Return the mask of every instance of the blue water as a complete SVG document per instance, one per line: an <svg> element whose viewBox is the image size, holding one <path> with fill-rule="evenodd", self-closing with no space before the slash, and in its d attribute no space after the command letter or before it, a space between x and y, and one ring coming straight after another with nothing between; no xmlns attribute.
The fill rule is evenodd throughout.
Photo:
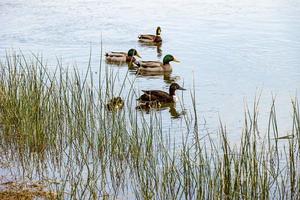
<svg viewBox="0 0 300 200"><path fill-rule="evenodd" d="M230 131L230 135L234 138L240 134L243 123L244 110L246 102L251 106L255 97L260 95L260 107L261 125L265 127L269 110L271 106L272 96L276 97L276 101L279 124L279 129L283 135L291 128L291 98L296 96L300 86L300 0L269 0L255 1L247 0L243 1L233 0L226 1L216 0L191 0L181 1L169 0L163 1L153 0L138 1L114 0L90 1L76 0L62 1L58 0L50 1L32 0L22 1L1 0L0 5L0 56L3 60L7 49L22 50L23 54L40 53L48 63L49 68L55 67L57 57L62 58L64 65L71 65L76 64L79 68L86 69L90 52L92 48L92 70L97 73L100 56L100 48L102 39L103 51L118 50L126 51L130 48L136 48L145 60L158 60L156 48L139 45L136 37L141 33L154 33L156 26L162 26L163 44L161 48L163 55L170 53L179 59L181 63L174 63L172 76L178 76L177 82L189 90L182 95L180 91L178 97L184 102L184 107L188 113L192 109L190 93L194 86L196 93L196 103L200 121L213 131L219 127L219 117L225 123ZM169 85L160 77L138 77L135 82L135 88L138 93L142 89L158 89L167 90ZM171 119L169 112L165 109L162 113L164 120L164 127L177 129L182 119ZM119 72L121 77L127 73L127 67L107 66ZM133 81L135 75L129 75Z"/></svg>

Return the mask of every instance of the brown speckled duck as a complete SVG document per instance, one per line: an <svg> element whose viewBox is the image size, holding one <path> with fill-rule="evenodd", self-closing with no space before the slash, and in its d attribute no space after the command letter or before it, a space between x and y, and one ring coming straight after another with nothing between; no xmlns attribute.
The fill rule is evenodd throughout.
<svg viewBox="0 0 300 200"><path fill-rule="evenodd" d="M141 57L135 49L130 49L127 53L125 52L109 52L105 53L106 61L108 62L119 63L132 62L136 61L135 55L136 56L140 58L142 58Z"/></svg>
<svg viewBox="0 0 300 200"><path fill-rule="evenodd" d="M138 66L138 71L153 72L170 72L172 71L172 67L170 64L170 62L180 62L173 56L169 54L165 56L164 55L163 62L157 61L138 61L134 62L134 64L137 68Z"/></svg>
<svg viewBox="0 0 300 200"><path fill-rule="evenodd" d="M138 36L139 41L144 43L148 43L156 45L156 44L160 44L162 43L161 32L161 28L159 27L157 27L156 31L156 35L148 34L142 34Z"/></svg>
<svg viewBox="0 0 300 200"><path fill-rule="evenodd" d="M176 102L176 98L177 100L175 93L176 90L186 90L180 86L176 83L172 83L169 88L169 93L159 90L141 90L145 93L136 100L139 100L141 102L156 101L162 103L171 103Z"/></svg>

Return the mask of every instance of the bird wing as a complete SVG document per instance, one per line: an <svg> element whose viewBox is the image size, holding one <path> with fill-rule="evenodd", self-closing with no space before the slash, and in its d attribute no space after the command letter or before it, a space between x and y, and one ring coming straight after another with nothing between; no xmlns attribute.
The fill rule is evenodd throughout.
<svg viewBox="0 0 300 200"><path fill-rule="evenodd" d="M127 53L123 52L108 52L104 55L106 55L106 57L112 57L110 56L118 57L122 57L127 56Z"/></svg>
<svg viewBox="0 0 300 200"><path fill-rule="evenodd" d="M161 67L162 63L158 61L140 61L139 66L145 68L154 68Z"/></svg>
<svg viewBox="0 0 300 200"><path fill-rule="evenodd" d="M166 92L158 90L142 90L144 93L149 95L154 96L161 97L162 98L169 97L169 94Z"/></svg>
<svg viewBox="0 0 300 200"><path fill-rule="evenodd" d="M147 34L142 34L141 36L140 34L138 38L141 39L147 39L151 40L155 38L155 35Z"/></svg>

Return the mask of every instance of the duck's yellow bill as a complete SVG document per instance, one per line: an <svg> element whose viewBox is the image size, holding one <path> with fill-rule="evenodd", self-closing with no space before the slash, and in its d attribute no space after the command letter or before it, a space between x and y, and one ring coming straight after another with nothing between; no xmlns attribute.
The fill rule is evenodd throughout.
<svg viewBox="0 0 300 200"><path fill-rule="evenodd" d="M140 58L142 57L137 53L136 52L136 56Z"/></svg>
<svg viewBox="0 0 300 200"><path fill-rule="evenodd" d="M179 62L177 63L181 62L175 58L172 60L175 62Z"/></svg>

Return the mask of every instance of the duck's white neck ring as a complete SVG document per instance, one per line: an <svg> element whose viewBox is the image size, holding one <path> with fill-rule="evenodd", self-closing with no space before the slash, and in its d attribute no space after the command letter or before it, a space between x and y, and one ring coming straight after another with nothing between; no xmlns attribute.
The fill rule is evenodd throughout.
<svg viewBox="0 0 300 200"><path fill-rule="evenodd" d="M172 96L174 102L177 102L178 100L177 96L175 95Z"/></svg>

